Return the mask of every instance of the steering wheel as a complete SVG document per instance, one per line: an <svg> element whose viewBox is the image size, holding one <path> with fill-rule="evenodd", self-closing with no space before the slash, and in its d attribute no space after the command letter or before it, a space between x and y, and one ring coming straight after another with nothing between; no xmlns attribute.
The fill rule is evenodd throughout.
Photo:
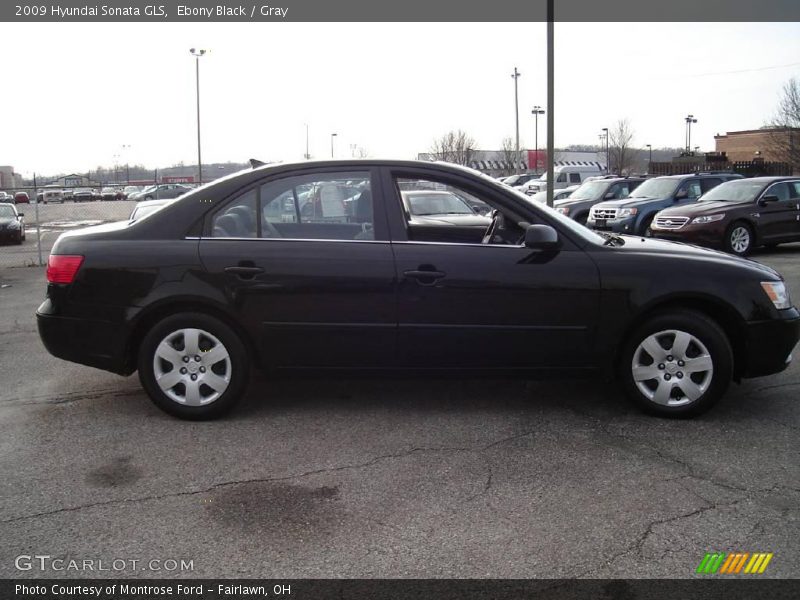
<svg viewBox="0 0 800 600"><path fill-rule="evenodd" d="M262 221L262 238L278 238L282 237L282 236L272 223L268 220L265 217Z"/></svg>
<svg viewBox="0 0 800 600"><path fill-rule="evenodd" d="M495 234L498 229L503 218L501 213L497 210L493 210L491 214L491 221L481 241L481 244L490 244Z"/></svg>

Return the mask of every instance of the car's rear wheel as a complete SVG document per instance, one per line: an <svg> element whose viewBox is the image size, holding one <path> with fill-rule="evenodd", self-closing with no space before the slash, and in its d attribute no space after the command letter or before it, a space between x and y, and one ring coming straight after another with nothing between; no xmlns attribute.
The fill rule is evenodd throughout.
<svg viewBox="0 0 800 600"><path fill-rule="evenodd" d="M726 233L725 242L725 249L729 252L740 256L744 256L750 253L754 245L754 237L752 228L746 223L741 221L737 221L730 226Z"/></svg>
<svg viewBox="0 0 800 600"><path fill-rule="evenodd" d="M701 313L687 310L656 314L635 331L626 342L620 364L620 374L627 394L638 406L648 413L668 417L689 417L703 413L716 403L727 389L733 374L733 354L727 337L718 324Z"/></svg>
<svg viewBox="0 0 800 600"><path fill-rule="evenodd" d="M202 313L183 313L163 319L147 333L140 346L138 367L141 383L154 403L168 413L181 418L194 420L213 419L231 410L244 394L249 376L249 364L244 343L230 327L218 319Z"/></svg>

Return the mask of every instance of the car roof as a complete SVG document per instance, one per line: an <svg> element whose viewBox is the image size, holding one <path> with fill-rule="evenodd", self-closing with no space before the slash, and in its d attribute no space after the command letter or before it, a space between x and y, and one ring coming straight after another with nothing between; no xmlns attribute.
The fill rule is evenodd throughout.
<svg viewBox="0 0 800 600"><path fill-rule="evenodd" d="M789 181L800 180L800 176L764 176L760 177L755 177L753 178L739 179L735 181L743 181L761 183L765 184L770 183L782 181Z"/></svg>

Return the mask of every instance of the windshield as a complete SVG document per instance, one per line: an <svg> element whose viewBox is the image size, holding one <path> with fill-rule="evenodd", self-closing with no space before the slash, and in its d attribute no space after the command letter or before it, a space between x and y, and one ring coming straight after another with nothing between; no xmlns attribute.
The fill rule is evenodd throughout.
<svg viewBox="0 0 800 600"><path fill-rule="evenodd" d="M11 219L16 218L16 214L12 206L8 205L0 205L0 218L5 219Z"/></svg>
<svg viewBox="0 0 800 600"><path fill-rule="evenodd" d="M592 181L583 184L568 196L570 200L587 200L600 198L608 187L610 183L599 181Z"/></svg>
<svg viewBox="0 0 800 600"><path fill-rule="evenodd" d="M631 198L662 198L671 196L681 181L680 179L666 178L656 178L645 181L632 192L629 196Z"/></svg>
<svg viewBox="0 0 800 600"><path fill-rule="evenodd" d="M508 185L513 185L520 181L522 179L522 175L513 175L508 177L502 182Z"/></svg>
<svg viewBox="0 0 800 600"><path fill-rule="evenodd" d="M440 215L447 214L475 214L469 205L455 195L448 193L432 193L430 194L406 194L406 198L410 214L418 216Z"/></svg>
<svg viewBox="0 0 800 600"><path fill-rule="evenodd" d="M560 227L561 226L582 239L597 244L604 244L607 240L606 238L558 212L553 208L549 207L542 202L531 203L531 197L520 191L514 189L513 192L519 198L525 201L528 205L533 204L537 210L545 212L550 219L558 222Z"/></svg>
<svg viewBox="0 0 800 600"><path fill-rule="evenodd" d="M745 180L737 180L723 183L715 187L701 197L699 201L705 202L710 201L743 202L749 202L754 200L764 187L764 183Z"/></svg>

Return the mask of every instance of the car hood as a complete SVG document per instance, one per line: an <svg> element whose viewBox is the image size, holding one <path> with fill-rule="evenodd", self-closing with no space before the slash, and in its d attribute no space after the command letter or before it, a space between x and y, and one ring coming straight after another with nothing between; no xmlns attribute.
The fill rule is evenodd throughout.
<svg viewBox="0 0 800 600"><path fill-rule="evenodd" d="M747 202L704 201L694 203L680 206L671 207L664 210L660 213L666 216L672 215L691 216L701 214L710 214L727 211L751 204Z"/></svg>
<svg viewBox="0 0 800 600"><path fill-rule="evenodd" d="M669 255L685 259L704 261L719 264L724 264L747 268L751 270L757 271L776 279L783 279L779 273L770 267L749 259L739 257L719 251L688 244L652 238L623 235L622 238L626 241L624 245L615 247L615 249L625 252L664 256Z"/></svg>
<svg viewBox="0 0 800 600"><path fill-rule="evenodd" d="M596 206L602 205L603 207L616 208L622 208L635 207L657 201L665 200L662 198L650 197L644 198L638 197L640 198L629 198L617 200L612 200L604 201Z"/></svg>
<svg viewBox="0 0 800 600"><path fill-rule="evenodd" d="M0 226L5 226L18 221L14 218L12 218L0 217Z"/></svg>
<svg viewBox="0 0 800 600"><path fill-rule="evenodd" d="M554 201L554 207L558 208L561 207L567 207L578 204L595 201L591 198L577 198L579 199L571 198L566 198L560 200Z"/></svg>
<svg viewBox="0 0 800 600"><path fill-rule="evenodd" d="M417 224L423 224L434 225L439 224L469 226L488 226L492 219L486 217L477 215L457 214L453 215L414 215L412 218L412 223Z"/></svg>

